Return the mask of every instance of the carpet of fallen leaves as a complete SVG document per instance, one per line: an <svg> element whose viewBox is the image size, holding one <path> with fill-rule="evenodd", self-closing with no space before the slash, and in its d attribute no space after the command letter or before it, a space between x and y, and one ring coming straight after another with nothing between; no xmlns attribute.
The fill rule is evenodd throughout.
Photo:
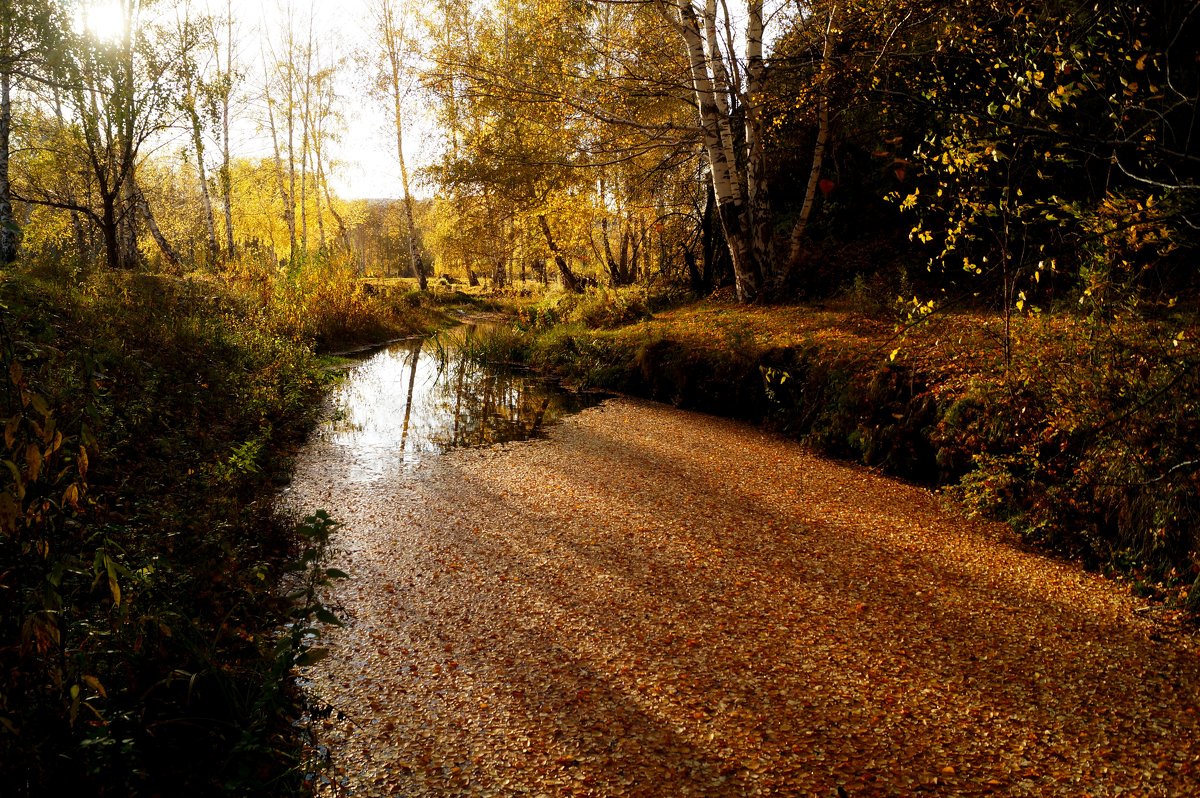
<svg viewBox="0 0 1200 798"><path fill-rule="evenodd" d="M327 508L343 523L334 564L353 574L331 598L348 622L329 636L332 657L304 671L314 700L335 709L315 730L333 758L317 778L325 795L482 796L716 796L943 795L1179 796L1200 794L1200 659L1194 637L1163 627L1117 584L1016 547L1002 528L957 517L927 491L822 458L749 426L619 398L566 420L545 440L458 451L371 483L345 480L347 452L323 441L307 449L289 498L300 510Z"/></svg>

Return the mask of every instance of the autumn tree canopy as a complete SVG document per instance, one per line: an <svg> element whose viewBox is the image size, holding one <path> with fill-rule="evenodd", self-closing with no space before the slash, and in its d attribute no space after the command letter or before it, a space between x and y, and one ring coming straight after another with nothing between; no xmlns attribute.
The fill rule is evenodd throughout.
<svg viewBox="0 0 1200 798"><path fill-rule="evenodd" d="M1036 7L996 0L742 2L669 0L639 3L508 0L422 4L375 0L364 7L363 40L347 48L315 14L287 4L268 23L248 24L235 3L33 3L5 2L0 31L0 252L66 256L115 268L296 270L333 259L366 273L425 275L437 271L500 288L521 275L541 274L570 289L662 279L708 291L728 283L743 301L836 294L857 280L917 289L916 309L965 295L1009 312L1075 292L1098 306L1153 289L1171 297L1192 284L1197 192L1197 3L1059 3ZM348 87L357 85L386 123L380 131L401 176L390 195L403 202L400 216L372 213L337 196L338 148L350 123ZM107 13L103 33L86 20ZM399 235L400 250L378 243Z"/></svg>

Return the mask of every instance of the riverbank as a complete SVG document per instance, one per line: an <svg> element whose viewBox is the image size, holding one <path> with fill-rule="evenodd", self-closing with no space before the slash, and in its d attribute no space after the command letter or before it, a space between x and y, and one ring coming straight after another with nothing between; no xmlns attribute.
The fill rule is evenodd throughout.
<svg viewBox="0 0 1200 798"><path fill-rule="evenodd" d="M0 498L0 776L19 795L91 791L97 794L199 796L219 794L291 795L301 788L301 741L288 720L299 713L288 667L295 653L280 646L279 630L297 609L280 594L279 581L303 553L296 520L276 513L270 498L289 478L292 454L316 421L328 382L318 351L431 330L449 323L447 300L365 297L350 283L264 285L204 277L185 278L129 273L66 274L18 268L0 278L4 368L5 472Z"/></svg>
<svg viewBox="0 0 1200 798"><path fill-rule="evenodd" d="M935 313L914 324L845 306L744 306L717 298L662 309L630 295L602 293L568 301L565 312L556 298L519 306L516 329L496 336L485 356L529 363L576 384L655 399L686 408L760 422L827 453L943 489L970 510L1011 524L1027 542L1080 559L1130 582L1134 590L1194 613L1200 606L1200 477L1191 443L1200 438L1195 396L1200 395L1200 336L1194 319L1176 315L1152 319L1099 319L1070 314L1020 314L1008 320L981 312Z"/></svg>

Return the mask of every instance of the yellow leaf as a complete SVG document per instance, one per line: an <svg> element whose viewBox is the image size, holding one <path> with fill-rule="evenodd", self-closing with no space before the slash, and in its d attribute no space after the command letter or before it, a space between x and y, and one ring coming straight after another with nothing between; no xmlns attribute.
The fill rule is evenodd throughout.
<svg viewBox="0 0 1200 798"><path fill-rule="evenodd" d="M121 602L121 590L117 578L116 563L105 553L103 557L107 576L108 586L115 606L119 606Z"/></svg>
<svg viewBox="0 0 1200 798"><path fill-rule="evenodd" d="M82 677L83 682L85 683L98 693L102 697L107 697L106 690L100 682L95 676L86 675Z"/></svg>
<svg viewBox="0 0 1200 798"><path fill-rule="evenodd" d="M39 477L43 462L43 457L40 449L35 443L30 443L26 449L26 463L30 481L36 481Z"/></svg>

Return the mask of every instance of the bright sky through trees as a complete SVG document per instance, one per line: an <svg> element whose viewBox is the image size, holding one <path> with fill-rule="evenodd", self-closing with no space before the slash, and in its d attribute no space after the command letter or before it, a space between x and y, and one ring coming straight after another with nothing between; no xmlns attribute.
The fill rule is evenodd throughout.
<svg viewBox="0 0 1200 798"><path fill-rule="evenodd" d="M103 41L112 41L118 39L125 29L125 21L120 2L112 0L92 4L81 12L81 22L92 35Z"/></svg>
<svg viewBox="0 0 1200 798"><path fill-rule="evenodd" d="M389 126L385 109L368 94L362 68L352 60L370 45L368 0L264 0L260 2L234 2L234 11L240 31L238 53L244 71L251 76L261 72L260 53L271 37L277 37L290 10L297 26L305 25L311 8L314 36L330 58L344 56L352 59L340 71L337 88L344 122L338 126L338 139L330 143L335 167L329 177L335 192L343 198L396 198L402 194L399 168L395 155L394 135ZM271 147L268 135L260 128L252 113L244 116L235 135L237 154L254 157L268 157ZM422 167L437 145L428 129L422 132L415 126L406 137L406 148L417 168ZM200 0L201 9L217 15L224 14L225 0ZM414 102L410 114L416 119L421 103Z"/></svg>

